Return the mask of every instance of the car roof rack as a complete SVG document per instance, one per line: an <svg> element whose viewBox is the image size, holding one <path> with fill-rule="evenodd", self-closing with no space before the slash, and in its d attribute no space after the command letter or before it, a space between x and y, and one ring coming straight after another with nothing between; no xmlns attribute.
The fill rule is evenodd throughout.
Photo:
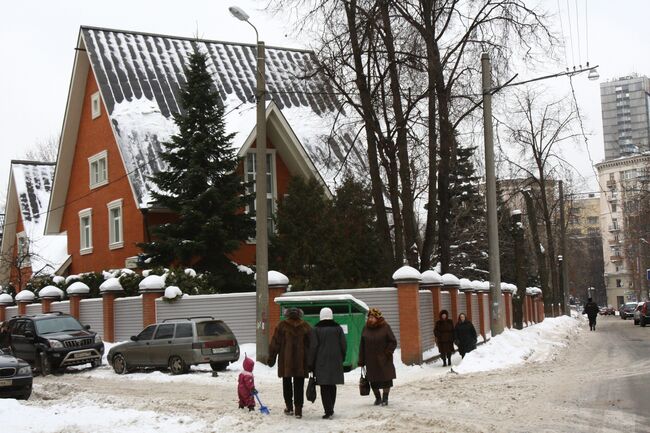
<svg viewBox="0 0 650 433"><path fill-rule="evenodd" d="M195 316L191 317L187 317L171 318L165 319L161 322L164 323L174 321L183 321L181 320L191 321L197 319L206 319L217 320L212 316Z"/></svg>

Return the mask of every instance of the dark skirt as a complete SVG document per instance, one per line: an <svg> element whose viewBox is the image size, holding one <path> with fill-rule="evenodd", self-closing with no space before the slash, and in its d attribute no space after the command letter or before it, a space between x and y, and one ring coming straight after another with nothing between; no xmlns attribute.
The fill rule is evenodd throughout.
<svg viewBox="0 0 650 433"><path fill-rule="evenodd" d="M389 381L384 381L378 382L380 381L372 382L370 384L372 389L382 389L389 388L393 387L393 380L387 380Z"/></svg>

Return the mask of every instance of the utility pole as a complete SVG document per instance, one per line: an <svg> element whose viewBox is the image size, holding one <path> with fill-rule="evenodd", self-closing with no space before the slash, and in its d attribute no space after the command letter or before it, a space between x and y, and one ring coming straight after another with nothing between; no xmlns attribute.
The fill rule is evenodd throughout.
<svg viewBox="0 0 650 433"><path fill-rule="evenodd" d="M561 252L562 254L560 262L560 297L563 308L562 310L564 315L569 315L570 313L569 309L568 294L569 290L568 289L567 257L566 236L565 211L563 181L559 180L560 223L561 245Z"/></svg>
<svg viewBox="0 0 650 433"><path fill-rule="evenodd" d="M501 289L500 266L498 231L496 189L492 113L492 98L491 65L489 53L481 53L482 73L483 113L485 155L486 189L489 258L490 292L492 301L491 310L491 332L493 336L502 333L504 329L504 319L501 313Z"/></svg>

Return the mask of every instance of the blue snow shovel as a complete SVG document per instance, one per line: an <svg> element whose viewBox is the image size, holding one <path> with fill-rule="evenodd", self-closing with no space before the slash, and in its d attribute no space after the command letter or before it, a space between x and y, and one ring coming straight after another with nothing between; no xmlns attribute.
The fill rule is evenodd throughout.
<svg viewBox="0 0 650 433"><path fill-rule="evenodd" d="M258 393L253 394L256 398L260 406L259 410L260 410L261 413L266 415L270 415L270 411L268 407L263 404L260 399Z"/></svg>

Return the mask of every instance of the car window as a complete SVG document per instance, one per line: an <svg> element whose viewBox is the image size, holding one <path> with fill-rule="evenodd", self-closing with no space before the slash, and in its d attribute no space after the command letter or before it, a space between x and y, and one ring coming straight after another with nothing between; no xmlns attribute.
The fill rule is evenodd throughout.
<svg viewBox="0 0 650 433"><path fill-rule="evenodd" d="M148 340L152 339L154 332L156 328L156 325L151 325L146 328L137 336L138 340Z"/></svg>
<svg viewBox="0 0 650 433"><path fill-rule="evenodd" d="M174 324L162 324L164 325L159 325L157 331L156 331L154 339L163 339L172 338L174 334Z"/></svg>
<svg viewBox="0 0 650 433"><path fill-rule="evenodd" d="M225 333L230 333L230 331L224 323L220 321L208 321L204 322L196 323L197 329L197 333L199 337L206 336L216 336L221 335Z"/></svg>
<svg viewBox="0 0 650 433"><path fill-rule="evenodd" d="M24 335L25 322L26 321L22 320L21 321L17 321L13 324L12 329L10 334L20 336Z"/></svg>
<svg viewBox="0 0 650 433"><path fill-rule="evenodd" d="M175 338L179 338L192 337L193 335L192 328L192 324L190 323L178 323L180 324L176 324L175 337Z"/></svg>
<svg viewBox="0 0 650 433"><path fill-rule="evenodd" d="M83 326L72 316L63 316L61 317L55 317L39 320L36 321L36 329L39 334L46 334L51 333L83 330ZM26 330L29 330L29 325L27 325Z"/></svg>

